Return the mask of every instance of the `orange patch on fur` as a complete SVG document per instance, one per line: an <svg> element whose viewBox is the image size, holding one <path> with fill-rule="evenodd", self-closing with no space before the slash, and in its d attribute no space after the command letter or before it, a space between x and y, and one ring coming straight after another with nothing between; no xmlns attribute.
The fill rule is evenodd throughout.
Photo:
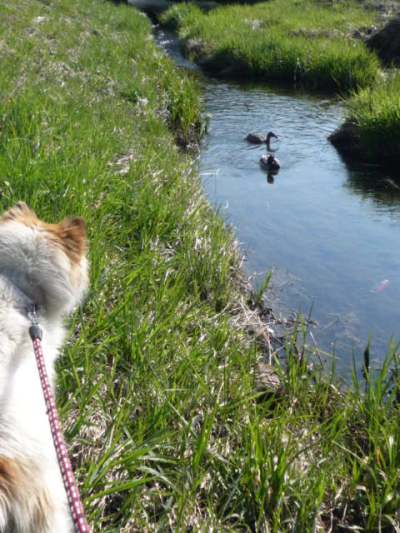
<svg viewBox="0 0 400 533"><path fill-rule="evenodd" d="M79 217L73 218L66 218L58 224L51 225L46 223L46 229L50 234L62 247L64 251L72 263L79 263L86 251L87 246L86 241L86 228L84 220Z"/></svg>
<svg viewBox="0 0 400 533"><path fill-rule="evenodd" d="M18 474L14 464L11 460L4 458L0 458L0 501L4 498L8 500L15 496L16 491L17 493L16 487L18 483Z"/></svg>
<svg viewBox="0 0 400 533"><path fill-rule="evenodd" d="M16 205L4 213L0 218L0 222L17 221L29 227L35 227L47 232L54 243L61 248L70 260L72 264L78 264L87 250L86 229L85 222L81 217L67 218L57 224L51 224L41 221L25 202L18 202Z"/></svg>
<svg viewBox="0 0 400 533"><path fill-rule="evenodd" d="M30 227L37 226L40 222L35 213L29 208L25 202L20 201L16 205L5 212L1 217L0 222L5 222L15 220L19 221Z"/></svg>
<svg viewBox="0 0 400 533"><path fill-rule="evenodd" d="M37 479L35 479L36 469L33 465L26 465L5 457L0 457L0 505L6 512L8 516L9 524L7 531L13 531L15 528L15 509L19 508L25 516L30 517L31 524L31 531L43 531L47 527L50 509L48 496L37 484Z"/></svg>

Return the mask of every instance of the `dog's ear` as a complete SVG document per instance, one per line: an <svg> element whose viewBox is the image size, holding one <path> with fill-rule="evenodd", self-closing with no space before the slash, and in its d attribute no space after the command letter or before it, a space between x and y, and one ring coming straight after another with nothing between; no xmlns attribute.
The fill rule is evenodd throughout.
<svg viewBox="0 0 400 533"><path fill-rule="evenodd" d="M66 218L57 225L57 234L67 255L73 263L80 261L82 257L86 252L87 247L86 230L86 226L82 217L75 217L73 218Z"/></svg>
<svg viewBox="0 0 400 533"><path fill-rule="evenodd" d="M37 217L34 211L30 209L26 203L20 200L17 204L8 210L2 215L0 219L1 221L16 220L20 219L24 222L28 224L28 225L35 221L37 221Z"/></svg>

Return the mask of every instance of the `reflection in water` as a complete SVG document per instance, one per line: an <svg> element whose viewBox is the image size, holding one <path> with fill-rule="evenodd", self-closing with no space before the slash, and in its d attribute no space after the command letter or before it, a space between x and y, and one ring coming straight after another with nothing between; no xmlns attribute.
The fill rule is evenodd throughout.
<svg viewBox="0 0 400 533"><path fill-rule="evenodd" d="M273 270L272 287L267 296L272 306L286 315L297 309L320 323L313 331L314 341L328 351L335 351L339 359L338 367L345 371L350 367L353 353L360 360L369 335L372 336L372 357L382 358L391 337L399 338L400 310L400 250L398 237L400 226L400 192L398 176L383 174L375 167L346 165L326 138L342 121L342 106L334 101L287 91L220 82L204 79L204 103L206 112L211 113L209 132L202 146L200 170L209 199L218 207L227 206L220 211L234 227L247 257L247 268L249 275L257 273L261 281L266 271ZM266 146L249 145L244 139L252 131L274 131L279 137L275 153L282 163L278 177L260 169L259 160ZM169 47L180 65L187 65L173 42Z"/></svg>
<svg viewBox="0 0 400 533"><path fill-rule="evenodd" d="M396 174L394 170L390 175L386 170L379 169L373 166L362 165L348 161L347 163L350 170L350 178L346 184L352 191L358 194L365 200L370 200L376 203L377 209L382 208L384 211L391 212L395 215L399 216L400 211L398 207L400 203L400 170Z"/></svg>
<svg viewBox="0 0 400 533"><path fill-rule="evenodd" d="M342 107L335 101L269 89L208 81L205 91L206 110L212 114L209 133L202 147L200 168L208 194L215 205L230 205L224 212L227 221L233 224L247 256L247 267L249 274L257 272L261 277L267 271L273 269L272 288L269 297L285 315L294 309L311 315L320 325L312 331L316 340L326 351L336 351L343 369L350 367L353 351L360 356L371 333L374 357L382 357L391 336L398 336L400 285L400 250L397 244L400 218L400 189L396 188L395 177L383 176L373 167L348 168L327 139L328 134L336 128L342 119ZM247 131L271 131L279 136L276 153L282 163L278 177L267 172L267 180L257 163L266 148L250 146L243 140ZM385 280L389 280L383 291L373 290Z"/></svg>

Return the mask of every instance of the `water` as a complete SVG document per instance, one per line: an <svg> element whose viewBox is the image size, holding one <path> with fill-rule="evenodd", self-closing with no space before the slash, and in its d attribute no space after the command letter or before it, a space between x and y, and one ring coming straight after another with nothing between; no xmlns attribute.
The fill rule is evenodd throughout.
<svg viewBox="0 0 400 533"><path fill-rule="evenodd" d="M370 335L372 340L372 353L376 360L384 358L390 338L400 338L400 246L400 188L396 183L396 177L370 166L348 167L326 137L342 122L343 108L337 101L263 86L242 85L204 79L204 108L211 116L208 134L201 147L200 172L209 198L220 210L225 220L233 226L247 258L246 268L257 284L266 272L273 270L272 284L267 297L273 308L284 315L296 311L311 315L318 325L312 329L315 340L322 349L337 352L339 369L346 374L354 353L358 361ZM273 144L282 169L272 180L259 166L259 159L266 147L250 145L243 139L248 132L266 133L273 130L280 138ZM176 43L170 40L167 44L178 64L188 67L187 62L178 53Z"/></svg>

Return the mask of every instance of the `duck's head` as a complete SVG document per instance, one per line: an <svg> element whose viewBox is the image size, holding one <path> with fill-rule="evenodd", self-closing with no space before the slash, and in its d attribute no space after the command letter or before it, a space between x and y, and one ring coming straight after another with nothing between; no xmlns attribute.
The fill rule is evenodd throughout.
<svg viewBox="0 0 400 533"><path fill-rule="evenodd" d="M271 131L267 133L266 140L268 142L273 138L278 139L278 136L272 132Z"/></svg>

